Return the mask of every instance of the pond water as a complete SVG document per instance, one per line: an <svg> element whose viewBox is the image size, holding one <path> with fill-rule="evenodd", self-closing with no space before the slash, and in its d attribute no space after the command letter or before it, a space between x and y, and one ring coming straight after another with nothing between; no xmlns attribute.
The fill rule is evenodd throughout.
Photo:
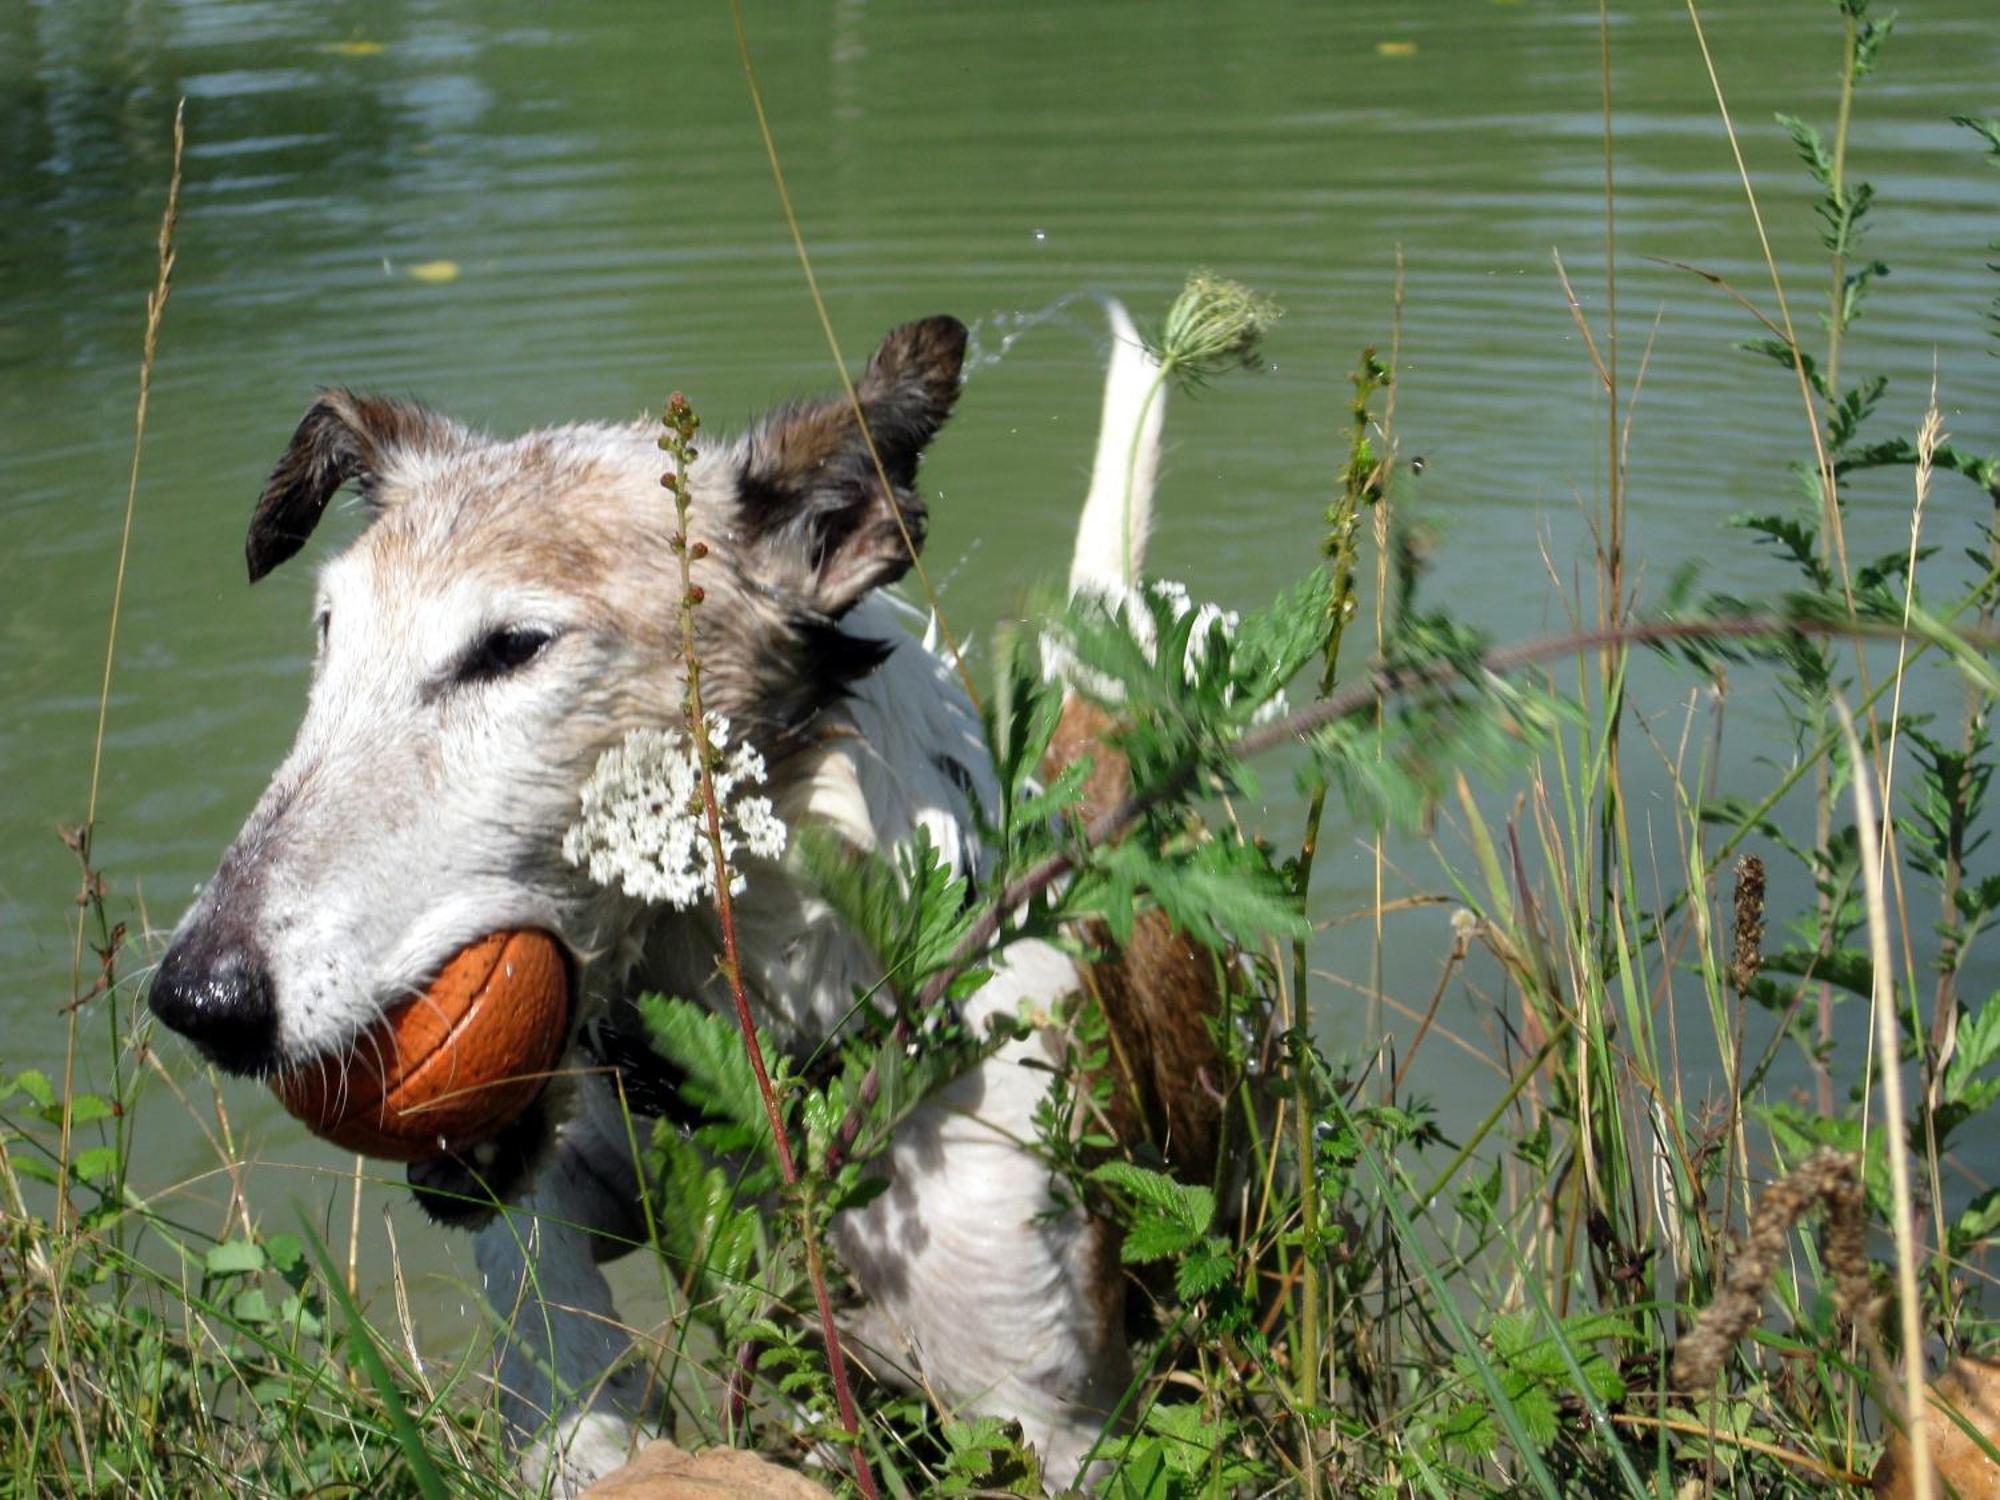
<svg viewBox="0 0 2000 1500"><path fill-rule="evenodd" d="M81 817L127 468L138 349L175 98L186 95L189 133L179 267L153 394L105 756L98 854L134 932L170 928L282 754L304 698L311 568L355 522L343 516L297 565L247 589L240 546L250 501L317 383L408 392L492 429L641 412L679 386L719 428L779 397L829 388L831 368L757 138L726 8L443 0L322 6L302 0L5 0L0 29L0 1069L60 1065L76 875L55 827ZM1151 318L1195 265L1243 278L1285 304L1266 368L1174 403L1155 568L1232 607L1252 606L1312 562L1317 520L1342 453L1347 373L1365 344L1388 344L1398 248L1403 260L1402 376L1398 499L1438 529L1429 592L1504 640L1559 627L1581 578L1604 481L1604 409L1550 257L1560 250L1586 314L1602 326L1604 245L1597 12L1575 3L1049 3L980 7L838 0L821 8L750 4L746 20L785 166L836 329L852 361L891 323L948 309L975 325L978 354L963 405L924 473L934 500L929 562L955 627L976 639L1064 566L1092 445L1104 338L1093 295L1113 292ZM1714 586L1757 595L1789 581L1724 523L1731 512L1791 503L1786 462L1810 451L1792 380L1732 346L1759 330L1731 300L1665 261L1704 265L1768 305L1768 280L1685 9L1614 6L1621 368L1653 344L1631 437L1631 552L1650 591L1696 561ZM2000 232L2000 181L1949 115L1999 111L2000 35L1990 0L1907 0L1879 76L1862 89L1849 161L1882 195L1868 249L1893 263L1846 361L1894 377L1877 436L1914 432L1934 365L1948 427L1971 448L2000 446L2000 369L1981 317L1996 288L1982 246ZM1708 30L1801 325L1825 301L1808 185L1772 112L1832 119L1839 44L1833 8L1817 0L1715 6ZM309 1142L254 1087L225 1086L234 1129L261 1157L332 1175L348 1160ZM1416 1083L1462 1125L1497 1095L1492 1068L1457 1047L1430 1045ZM1388 991L1421 1008L1445 946L1443 909L1391 923ZM144 1140L150 1181L174 1181L211 1164L200 1126L160 1096ZM1852 487L1854 551L1886 551L1907 536L1906 475ZM1371 863L1341 827L1315 893L1316 917L1350 914L1371 899ZM1926 526L1948 555L1973 542L1986 503L1947 480ZM1656 825L1663 868L1674 861L1673 813L1649 750L1635 753L1636 814ZM1742 687L1730 729L1746 787L1773 721L1757 683ZM1323 987L1316 1022L1336 1051L1363 1043L1358 992ZM1326 934L1318 966L1365 982L1366 923ZM1672 744L1688 683L1662 680L1640 705ZM1392 894L1442 888L1425 848L1402 845ZM1273 777L1272 828L1298 826L1282 777ZM330 1176L284 1188L317 1207ZM168 1045L165 1066L192 1082L192 1056ZM1457 994L1446 1019L1484 1036Z"/></svg>

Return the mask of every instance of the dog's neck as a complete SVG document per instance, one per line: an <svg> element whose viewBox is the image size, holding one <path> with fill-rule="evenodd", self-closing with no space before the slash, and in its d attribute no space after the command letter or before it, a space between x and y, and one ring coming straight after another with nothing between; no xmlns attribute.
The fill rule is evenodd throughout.
<svg viewBox="0 0 2000 1500"><path fill-rule="evenodd" d="M826 829L858 851L898 861L922 827L939 856L953 872L978 879L985 863L977 822L997 807L997 787L979 721L949 662L909 632L909 607L878 593L857 606L841 625L844 632L894 643L885 661L821 716L810 748L786 758L767 790L789 830L811 825ZM742 861L745 888L732 902L743 979L758 1021L785 1051L807 1049L832 1034L853 1011L857 994L877 993L883 976L876 958L789 859ZM719 964L720 936L712 909L678 912L654 908L635 912L623 938L605 958L607 993L614 1005L648 991L696 999L721 1010L732 1004Z"/></svg>

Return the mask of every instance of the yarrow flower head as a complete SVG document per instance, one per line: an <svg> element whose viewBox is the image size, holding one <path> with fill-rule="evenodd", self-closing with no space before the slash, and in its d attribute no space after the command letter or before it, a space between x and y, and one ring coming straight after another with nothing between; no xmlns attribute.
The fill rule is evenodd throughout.
<svg viewBox="0 0 2000 1500"><path fill-rule="evenodd" d="M603 755L583 788L579 816L564 838L563 856L600 886L685 911L715 896L718 881L707 831L696 745L689 734L643 727ZM729 721L711 714L707 727L711 747L721 761L712 772L725 863L730 865L730 894L744 891L746 879L733 863L737 850L770 860L783 856L787 831L767 797L737 793L764 783L766 768L762 756L747 742L729 751Z"/></svg>

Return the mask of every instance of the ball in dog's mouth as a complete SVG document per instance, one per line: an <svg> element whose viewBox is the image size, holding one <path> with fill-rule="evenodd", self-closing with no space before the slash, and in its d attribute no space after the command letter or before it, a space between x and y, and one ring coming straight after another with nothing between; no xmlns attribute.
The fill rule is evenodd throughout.
<svg viewBox="0 0 2000 1500"><path fill-rule="evenodd" d="M287 1072L271 1085L287 1109L323 1139L368 1156L406 1161L461 1154L498 1133L532 1106L562 1052L570 1023L570 981L564 950L553 936L536 928L497 931L466 946L447 960L423 992L386 1010L345 1052Z"/></svg>

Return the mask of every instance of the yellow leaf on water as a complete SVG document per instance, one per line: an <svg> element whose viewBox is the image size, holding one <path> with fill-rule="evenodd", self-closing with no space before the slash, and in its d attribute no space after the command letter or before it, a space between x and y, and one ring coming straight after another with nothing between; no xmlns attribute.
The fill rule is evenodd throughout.
<svg viewBox="0 0 2000 1500"><path fill-rule="evenodd" d="M319 43L315 50L325 54L350 57L366 57L381 54L385 49L384 44L376 41L356 39L342 42Z"/></svg>
<svg viewBox="0 0 2000 1500"><path fill-rule="evenodd" d="M414 280L428 284L445 284L457 280L460 274L460 266L456 261L441 259L413 264L405 267L406 274Z"/></svg>
<svg viewBox="0 0 2000 1500"><path fill-rule="evenodd" d="M1418 44L1412 41L1381 41L1376 44L1375 50L1378 55L1386 57L1408 57L1416 55L1418 51Z"/></svg>

